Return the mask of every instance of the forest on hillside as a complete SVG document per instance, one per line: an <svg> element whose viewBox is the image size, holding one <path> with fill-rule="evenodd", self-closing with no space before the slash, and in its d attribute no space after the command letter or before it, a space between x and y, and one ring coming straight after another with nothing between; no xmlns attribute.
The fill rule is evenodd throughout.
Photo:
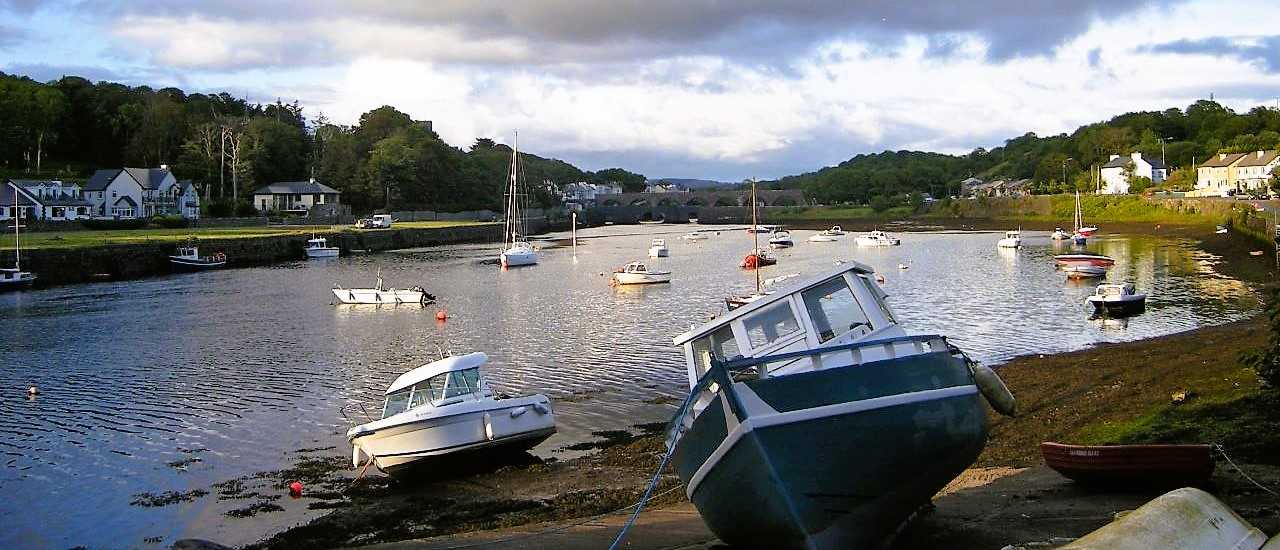
<svg viewBox="0 0 1280 550"><path fill-rule="evenodd" d="M365 112L354 126L335 124L321 114L309 118L299 103L254 104L226 93L188 93L176 88L136 87L69 76L46 83L0 71L0 177L84 179L96 169L168 165L179 179L193 179L215 213L248 212L251 190L271 182L316 179L343 192L342 200L360 213L381 209L432 209L444 211L500 207L510 164L511 149L482 136L465 151L442 141L429 122L418 121L388 105ZM556 201L543 181L559 186L576 181L617 182L632 190L643 187L644 176L619 169L587 172L567 163L521 152L524 175L533 190L533 203L548 206Z"/></svg>
<svg viewBox="0 0 1280 550"><path fill-rule="evenodd" d="M1242 152L1280 148L1280 109L1259 106L1240 114L1214 101L1200 100L1183 109L1128 113L1109 120L1080 127L1074 133L1043 137L1030 133L1006 141L1004 145L990 150L979 148L963 156L911 151L892 151L859 155L832 167L768 182L770 188L801 188L811 198L824 203L895 204L908 194L927 193L935 197L957 195L959 181L972 176L987 180L998 178L1033 180L1032 191L1041 194L1094 190L1092 171L1109 160L1111 154L1125 155L1136 150L1155 160L1163 157L1173 172L1164 187L1174 190L1190 190L1196 180L1192 166L1219 152Z"/></svg>

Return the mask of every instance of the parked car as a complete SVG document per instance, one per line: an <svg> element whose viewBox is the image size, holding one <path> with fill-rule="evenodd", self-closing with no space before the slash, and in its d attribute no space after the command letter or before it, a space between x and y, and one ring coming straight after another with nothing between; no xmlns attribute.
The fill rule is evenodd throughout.
<svg viewBox="0 0 1280 550"><path fill-rule="evenodd" d="M391 215L383 214L379 214L357 220L356 225L357 228L369 229L378 228L389 228L392 226L393 220Z"/></svg>

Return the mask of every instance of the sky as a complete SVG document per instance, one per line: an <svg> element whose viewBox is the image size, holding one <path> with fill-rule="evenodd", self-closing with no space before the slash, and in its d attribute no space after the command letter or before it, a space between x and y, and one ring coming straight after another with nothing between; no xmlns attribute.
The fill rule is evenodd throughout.
<svg viewBox="0 0 1280 550"><path fill-rule="evenodd" d="M594 170L617 166L655 177L686 177L736 181L801 173L844 161L856 154L905 149L963 153L1030 132L1050 136L1130 111L1183 107L1209 96L1234 109L1280 105L1280 32L1274 0L1233 2L1196 0L999 0L886 2L882 0L587 0L275 1L113 0L71 1L0 0L0 70L45 81L66 75L203 92L225 91L255 102L300 101L309 116L354 125L362 113L386 104L426 121L449 143L466 149L480 136L508 144L518 130L520 149Z"/></svg>

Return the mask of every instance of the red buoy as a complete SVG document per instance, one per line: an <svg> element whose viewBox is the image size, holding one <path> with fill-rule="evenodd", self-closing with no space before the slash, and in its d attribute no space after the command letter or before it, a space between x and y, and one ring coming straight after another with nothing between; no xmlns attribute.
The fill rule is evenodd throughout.
<svg viewBox="0 0 1280 550"><path fill-rule="evenodd" d="M293 481L289 486L290 495L296 497L301 496L303 488L303 486L300 481Z"/></svg>
<svg viewBox="0 0 1280 550"><path fill-rule="evenodd" d="M442 321L446 320L448 316L446 311L444 310L439 310L436 314L436 320L441 321Z"/></svg>

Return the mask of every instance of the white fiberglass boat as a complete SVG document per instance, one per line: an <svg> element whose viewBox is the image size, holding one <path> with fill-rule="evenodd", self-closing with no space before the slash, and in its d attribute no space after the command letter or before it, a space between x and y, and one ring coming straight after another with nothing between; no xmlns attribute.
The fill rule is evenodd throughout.
<svg viewBox="0 0 1280 550"><path fill-rule="evenodd" d="M681 238L688 241L695 241L704 240L708 238L708 236L705 232L699 231L695 231L684 234Z"/></svg>
<svg viewBox="0 0 1280 550"><path fill-rule="evenodd" d="M445 358L414 369L398 377L386 391L381 419L351 428L346 434L353 447L353 465L359 467L366 457L382 470L394 474L426 459L468 451L501 447L528 450L556 432L554 415L548 398L540 394L510 398L497 397L481 375L479 368L488 361L484 353L477 353Z"/></svg>
<svg viewBox="0 0 1280 550"><path fill-rule="evenodd" d="M1101 284L1095 289L1095 294L1087 298L1086 302L1094 307L1095 313L1111 316L1122 316L1140 312L1145 309L1146 294L1136 293L1134 285L1130 283L1121 283L1119 284Z"/></svg>
<svg viewBox="0 0 1280 550"><path fill-rule="evenodd" d="M811 242L837 242L847 234L838 225L822 231L812 236L808 240Z"/></svg>
<svg viewBox="0 0 1280 550"><path fill-rule="evenodd" d="M326 237L314 237L309 239L306 246L305 251L308 258L318 258L339 257L339 248L335 246L328 246Z"/></svg>
<svg viewBox="0 0 1280 550"><path fill-rule="evenodd" d="M669 250L664 239L658 239L656 238L651 241L651 245L648 250L648 256L656 258L659 257L669 257Z"/></svg>
<svg viewBox="0 0 1280 550"><path fill-rule="evenodd" d="M642 262L632 262L615 271L612 282L617 285L650 284L657 283L669 283L671 279L671 271L663 271L651 270Z"/></svg>
<svg viewBox="0 0 1280 550"><path fill-rule="evenodd" d="M858 236L855 241L857 246L866 247L883 247L900 245L900 239L890 237L882 231L876 230L867 234Z"/></svg>
<svg viewBox="0 0 1280 550"><path fill-rule="evenodd" d="M1050 236L1051 240L1057 241L1068 240L1071 238L1071 234L1066 232L1062 228L1058 227L1053 232Z"/></svg>
<svg viewBox="0 0 1280 550"><path fill-rule="evenodd" d="M375 288L350 288L336 287L331 290L341 304L385 305L416 304L433 303L436 297L428 293L421 287L417 286L407 289L385 288L382 278L379 274Z"/></svg>
<svg viewBox="0 0 1280 550"><path fill-rule="evenodd" d="M35 274L31 272L21 271L21 248L19 240L19 230L21 226L21 219L16 216L12 218L14 224L15 246L15 262L13 268L0 268L0 291L24 288L31 286L37 278ZM15 207L18 202L16 187L15 186L14 211L19 210Z"/></svg>
<svg viewBox="0 0 1280 550"><path fill-rule="evenodd" d="M781 248L789 248L794 246L794 242L789 231L779 230L773 233L768 242L769 246L776 249Z"/></svg>
<svg viewBox="0 0 1280 550"><path fill-rule="evenodd" d="M168 256L171 265L176 268L184 270L192 271L221 268L225 266L227 262L226 255L220 252L209 256L201 256L198 247L193 244L177 247L175 254Z"/></svg>
<svg viewBox="0 0 1280 550"><path fill-rule="evenodd" d="M1101 266L1084 264L1071 264L1063 267L1062 269L1066 274L1069 279L1102 278L1106 276L1107 272L1106 268Z"/></svg>
<svg viewBox="0 0 1280 550"><path fill-rule="evenodd" d="M1001 248L1016 248L1020 247L1021 243L1020 231L1016 230L1005 232L1005 237L1001 239L997 242L997 246Z"/></svg>
<svg viewBox="0 0 1280 550"><path fill-rule="evenodd" d="M506 198L506 211L503 236L503 248L499 255L499 263L504 268L537 264L537 251L528 243L525 233L523 213L527 197L518 182L523 172L516 143L518 135L513 136L512 153L508 176L509 185Z"/></svg>

